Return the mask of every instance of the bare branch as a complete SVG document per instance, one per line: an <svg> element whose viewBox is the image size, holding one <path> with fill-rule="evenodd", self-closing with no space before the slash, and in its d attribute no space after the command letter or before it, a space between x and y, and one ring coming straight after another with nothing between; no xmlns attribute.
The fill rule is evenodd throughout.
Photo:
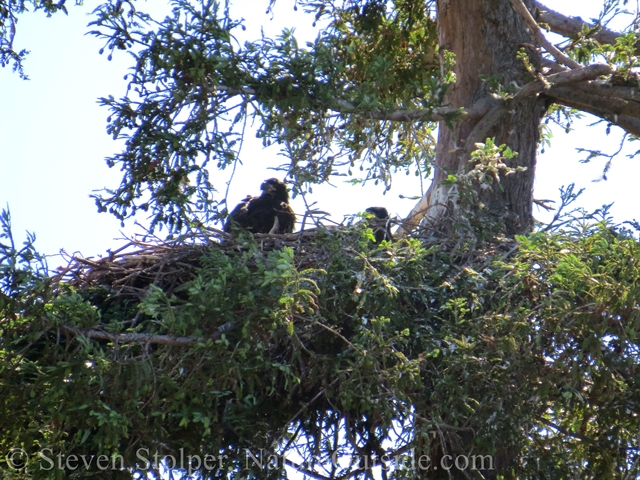
<svg viewBox="0 0 640 480"><path fill-rule="evenodd" d="M598 95L598 86L591 85L594 89L595 94L587 93L579 88L564 86L560 86L552 87L544 93L553 98L559 103L569 107L579 109L593 114L611 123L619 126L628 132L640 137L640 103L607 97Z"/></svg>
<svg viewBox="0 0 640 480"><path fill-rule="evenodd" d="M296 470L306 476L318 480L331 480L331 477L327 477L307 468L305 468L303 464L299 464L293 461L282 456L282 459L286 465Z"/></svg>
<svg viewBox="0 0 640 480"><path fill-rule="evenodd" d="M535 1L537 11L536 18L539 23L546 24L552 32L568 37L577 35L581 33L585 27L595 31L589 36L602 44L616 44L616 39L621 33L610 30L606 28L591 24L578 17L565 16Z"/></svg>
<svg viewBox="0 0 640 480"><path fill-rule="evenodd" d="M601 446L597 441L593 439L577 433L571 431L544 418L538 415L537 420L540 422L556 430L562 434L582 441L594 446L599 447Z"/></svg>
<svg viewBox="0 0 640 480"><path fill-rule="evenodd" d="M252 88L248 87L229 87L222 85L216 85L209 89L208 89L211 93L222 92L226 92L229 96L244 95L256 95L256 90Z"/></svg>
<svg viewBox="0 0 640 480"><path fill-rule="evenodd" d="M235 329L235 326L229 322L217 328L210 337L203 337L199 338L193 337L179 337L168 335L160 335L136 333L112 333L96 329L84 329L67 326L61 326L60 328L65 331L77 336L82 336L93 339L108 340L113 342L124 343L159 344L181 346L185 346L194 344L200 341L205 341L210 338L216 340L221 338L223 333L227 333Z"/></svg>
<svg viewBox="0 0 640 480"><path fill-rule="evenodd" d="M563 66L549 59L542 57L540 57L541 67L544 68L548 69L548 73L557 73L568 70Z"/></svg>
<svg viewBox="0 0 640 480"><path fill-rule="evenodd" d="M460 113L458 118L461 120L468 120L482 117L486 112L486 104L476 105L467 111L450 107L444 107L436 109L431 112L427 110L399 110L387 113L383 112L370 112L365 115L372 120L392 121L414 121L418 120L429 121L443 121L448 114L452 114L459 111ZM348 113L348 110L341 110L340 113ZM357 108L353 107L354 113L357 112Z"/></svg>
<svg viewBox="0 0 640 480"><path fill-rule="evenodd" d="M539 93L553 86L557 86L594 80L601 76L610 75L614 70L610 65L604 64L593 64L588 66L553 74L531 82L523 87L514 98L514 101L532 94Z"/></svg>
<svg viewBox="0 0 640 480"><path fill-rule="evenodd" d="M556 203L555 202L554 200L542 199L535 199L535 198L531 201L535 204L547 211L552 211L556 209L550 205L548 204L552 203Z"/></svg>
<svg viewBox="0 0 640 480"><path fill-rule="evenodd" d="M491 99L487 98L479 101L468 109L464 110L462 108L448 107L437 108L432 111L426 110L399 110L391 112L370 112L366 113L367 117L374 120L391 121L413 121L417 120L430 121L445 121L446 117L457 112L460 112L457 118L462 121L478 119L483 117L490 110ZM331 108L342 113L350 113L351 109L356 114L358 108L345 101L341 101L341 108Z"/></svg>
<svg viewBox="0 0 640 480"><path fill-rule="evenodd" d="M477 148L476 143L485 141L491 130L500 120L508 110L508 103L503 103L492 106L492 108L483 119L478 122L468 136L466 140L466 146L465 150L467 155L469 155Z"/></svg>
<svg viewBox="0 0 640 480"><path fill-rule="evenodd" d="M636 87L615 86L604 84L594 84L589 83L576 86L584 92L599 96L619 98L620 99L640 102L640 90Z"/></svg>
<svg viewBox="0 0 640 480"><path fill-rule="evenodd" d="M605 64L594 64L584 67L580 66L579 68L550 75L533 81L526 85L516 94L512 100L498 105L494 105L487 113L477 124L467 138L466 149L468 155L475 149L476 142L483 142L487 137L490 131L499 121L506 112L508 108L513 106L517 102L529 96L540 93L553 87L592 80L604 75L612 74L613 68Z"/></svg>
<svg viewBox="0 0 640 480"><path fill-rule="evenodd" d="M551 43L547 40L536 21L522 1L523 0L510 0L510 1L514 8L527 24L531 30L538 43L544 47L558 62L571 68L579 68L582 66L564 54Z"/></svg>

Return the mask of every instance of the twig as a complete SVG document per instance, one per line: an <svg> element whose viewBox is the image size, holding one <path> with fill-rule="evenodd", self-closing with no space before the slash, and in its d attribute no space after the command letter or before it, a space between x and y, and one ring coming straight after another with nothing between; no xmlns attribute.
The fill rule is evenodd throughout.
<svg viewBox="0 0 640 480"><path fill-rule="evenodd" d="M547 211L552 211L555 209L551 206L547 204L556 202L554 200L544 199L537 200L539 199L533 199L532 202Z"/></svg>

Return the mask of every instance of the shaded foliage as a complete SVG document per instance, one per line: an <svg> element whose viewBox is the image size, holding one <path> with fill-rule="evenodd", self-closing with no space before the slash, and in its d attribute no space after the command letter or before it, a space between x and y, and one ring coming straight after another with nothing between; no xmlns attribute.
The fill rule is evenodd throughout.
<svg viewBox="0 0 640 480"><path fill-rule="evenodd" d="M2 346L0 381L1 449L19 446L29 453L27 470L12 471L5 462L2 470L18 478L66 478L75 471L53 469L37 452L47 448L45 457L100 454L121 456L128 471L95 472L117 476L151 473L144 459L179 457L181 449L189 455L227 455L222 463L199 471L206 479L240 475L259 478L281 478L284 462L331 477L367 475L363 461L331 467L331 455L359 455L378 465L386 458L391 478L423 478L425 470L397 468L399 462L428 455L433 468L448 455L489 455L492 462L483 473L489 478L618 478L636 472L639 388L637 333L640 327L640 242L605 221L574 220L559 231L510 240L498 238L471 252L445 241L436 243L419 238L376 246L364 222L354 230L321 230L312 235L267 236L258 243L244 236L238 244L218 243L206 236L160 249L167 258L198 251L187 271L191 280L164 292L160 275L154 284L129 273L128 282L140 289L137 297L123 294L124 273L82 277L51 283L32 261L38 258L30 244L22 251L3 243L3 271L8 278L26 279L3 284ZM107 340L91 337L93 332L150 334L148 341ZM281 462L268 470L247 459L247 450L265 461L270 453ZM191 339L189 344L154 342L162 336ZM117 267L121 258L103 259L101 268ZM430 478L447 478L447 471L429 470ZM234 326L216 334L221 325ZM4 238L11 238L6 222Z"/></svg>
<svg viewBox="0 0 640 480"><path fill-rule="evenodd" d="M484 478L630 478L638 475L638 354L640 246L633 234L611 223L604 208L599 216L557 217L542 231L513 239L498 236L503 226L485 223L478 194L520 170L509 166L516 152L483 137L465 167L446 174L463 214L453 218L450 238L424 228L397 243L378 243L365 222L351 228L320 230L308 235L227 238L209 231L98 260L77 259L62 277L50 278L30 236L22 248L14 245L7 213L2 218L0 313L0 442L2 475L8 478L160 477L163 468L207 478L283 478L285 464L316 478L465 478L478 472L443 468L461 455L480 460ZM205 221L226 216L226 206L209 180L209 166L223 169L235 163L247 120L257 116L264 145L280 143L289 162L283 167L299 190L337 175L352 175L355 183L372 179L390 185L392 173L415 168L419 176L428 172L435 153L433 112L450 128L462 112L438 109L454 79L452 54L439 50L431 1L299 2L326 25L314 42L300 47L291 32L241 45L233 39L242 22L230 19L227 3L174 0L172 14L159 23L127 1L112 0L96 7L92 33L105 41L106 51L129 50L135 60L126 97L101 99L110 110L109 133L126 141L125 150L107 160L125 172L120 186L95 197L98 206L123 220L143 211L152 213L152 226L166 225L176 233L200 215ZM636 33L629 33L603 45L594 39L598 29L585 29L562 51L580 62L599 60L616 67L609 79L583 82L579 106L634 129L634 81ZM24 54L13 50L15 20L29 2L0 2L2 63L20 67ZM484 80L499 111L527 90L496 77ZM605 86L625 101L614 105L615 116L589 96L603 94ZM547 85L544 93L562 99L580 88ZM554 108L550 118L569 127L574 111ZM174 461L184 455L217 458L207 466ZM518 56L533 78L544 78L526 52ZM30 2L50 13L64 9L64 2ZM101 468L95 456L102 455L125 468ZM562 205L570 203L573 190L563 192ZM66 463L74 455L90 466ZM248 452L270 467L247 461Z"/></svg>

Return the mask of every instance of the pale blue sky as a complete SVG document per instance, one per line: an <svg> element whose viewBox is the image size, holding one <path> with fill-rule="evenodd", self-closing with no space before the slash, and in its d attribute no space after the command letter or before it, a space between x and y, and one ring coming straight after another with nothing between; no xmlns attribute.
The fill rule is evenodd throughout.
<svg viewBox="0 0 640 480"><path fill-rule="evenodd" d="M103 159L117 152L121 146L106 134L107 109L97 105L96 98L112 94L117 97L125 93L126 83L123 77L130 63L129 55L118 52L111 62L97 53L102 44L92 36L85 36L90 8L70 6L69 17L60 14L48 19L40 12L21 16L19 25L17 46L31 50L24 66L31 81L23 81L8 68L0 69L0 206L10 205L16 237L22 238L25 229L36 233L38 249L51 255L62 249L88 256L99 254L122 243L113 239L120 236L120 223L108 213L99 214L89 193L103 187L114 187L120 182L120 172L107 167ZM616 150L621 133L617 128L607 137L604 126L583 129L576 123L577 131L567 134L556 129L552 145L539 159L535 197L557 199L559 186L573 182L587 189L581 204L590 210L614 201L613 211L618 220L640 218L640 159L629 159L622 155L615 161L606 181L591 182L601 176L604 159L585 165L577 162L586 155L574 151L578 146L612 152ZM345 215L361 211L374 204L384 205L393 213L404 217L415 202L399 199L399 195L420 195L420 186L415 177L401 175L394 179L394 187L383 198L382 187L354 187L338 182L331 186L316 187L310 199L318 202L316 207L331 212L338 221ZM283 26L295 26L298 38L303 41L313 36L312 19L300 12L294 13L289 2L279 0L275 17L265 14L267 1L262 0L245 0L236 4L237 12L246 19L245 39L258 38L261 24L267 34L278 33ZM233 205L247 194L258 194L261 180L276 175L266 168L281 163L276 150L263 150L258 142L249 134L242 152L243 167L238 171L230 192L229 205ZM588 18L598 0L563 1L555 0L552 8ZM222 193L227 173L211 175ZM131 235L138 229L130 222L123 231ZM300 199L293 206L299 212L305 211ZM54 266L62 261L52 257L49 265ZM157 8L161 2L155 0L147 4ZM593 123L593 118L586 118L581 124ZM537 212L537 218L545 218L544 212Z"/></svg>

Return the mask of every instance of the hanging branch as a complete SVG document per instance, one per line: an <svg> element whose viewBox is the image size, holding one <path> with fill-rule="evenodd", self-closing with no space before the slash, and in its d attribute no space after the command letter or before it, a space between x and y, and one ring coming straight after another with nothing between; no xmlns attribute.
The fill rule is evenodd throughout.
<svg viewBox="0 0 640 480"><path fill-rule="evenodd" d="M558 62L571 68L581 68L582 65L576 62L564 54L556 47L552 43L547 40L536 21L522 1L523 0L510 0L510 1L514 8L527 24L530 28L532 33L540 45L542 45Z"/></svg>

